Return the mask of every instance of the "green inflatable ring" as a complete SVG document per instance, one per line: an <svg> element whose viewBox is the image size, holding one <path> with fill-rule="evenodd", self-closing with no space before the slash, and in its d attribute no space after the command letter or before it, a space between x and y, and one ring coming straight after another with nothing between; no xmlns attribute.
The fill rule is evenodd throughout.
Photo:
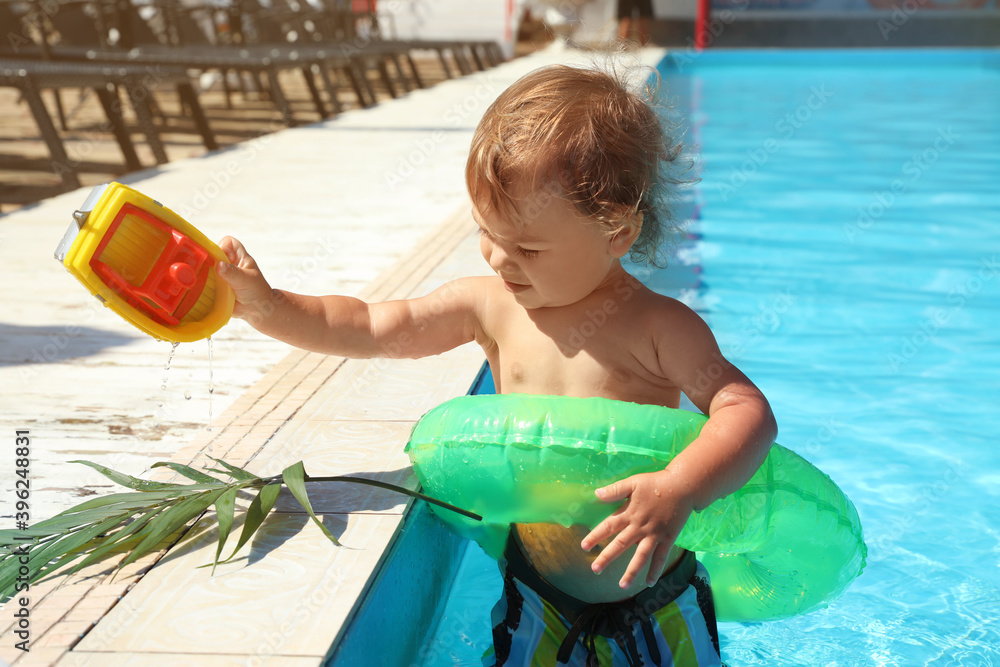
<svg viewBox="0 0 1000 667"><path fill-rule="evenodd" d="M449 401L428 412L415 426L406 448L425 493L484 516L481 523L444 509L433 509L452 530L480 543L492 558L501 555L510 524L543 522L594 527L616 507L596 500L594 489L637 473L659 470L698 435L707 418L698 413L603 399L509 394L466 396ZM829 477L791 451L775 444L763 464L743 488L691 516L676 543L696 553L710 573L718 619L733 621L755 621L785 618L821 607L839 596L863 569L867 552L856 508Z"/></svg>

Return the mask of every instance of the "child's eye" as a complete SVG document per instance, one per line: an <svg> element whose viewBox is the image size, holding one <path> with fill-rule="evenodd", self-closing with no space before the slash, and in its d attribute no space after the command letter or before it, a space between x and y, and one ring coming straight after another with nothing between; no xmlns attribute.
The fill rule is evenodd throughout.
<svg viewBox="0 0 1000 667"><path fill-rule="evenodd" d="M526 258L534 258L539 254L539 250L531 250L518 247L517 249L517 253L522 256Z"/></svg>

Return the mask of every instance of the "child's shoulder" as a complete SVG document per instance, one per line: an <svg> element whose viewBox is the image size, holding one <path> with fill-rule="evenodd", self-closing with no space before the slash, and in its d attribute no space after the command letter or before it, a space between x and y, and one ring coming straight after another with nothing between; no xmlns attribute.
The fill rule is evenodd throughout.
<svg viewBox="0 0 1000 667"><path fill-rule="evenodd" d="M648 310L652 315L659 317L667 317L672 316L701 318L698 314L683 301L656 291L647 286L632 276L615 284L615 292L622 301L632 301L644 310Z"/></svg>
<svg viewBox="0 0 1000 667"><path fill-rule="evenodd" d="M468 276L455 279L441 286L431 294L440 296L455 305L463 304L476 310L495 308L498 303L506 301L509 296L504 288L503 282L498 276Z"/></svg>
<svg viewBox="0 0 1000 667"><path fill-rule="evenodd" d="M446 284L445 287L471 296L480 297L486 296L493 292L504 291L503 286L503 282L497 275L485 275L483 276L468 276L455 279Z"/></svg>
<svg viewBox="0 0 1000 667"><path fill-rule="evenodd" d="M700 335L709 333L708 326L701 316L685 303L675 298L661 294L645 286L635 291L633 311L640 315L642 327L655 333L657 338L664 336L672 337L687 332Z"/></svg>
<svg viewBox="0 0 1000 667"><path fill-rule="evenodd" d="M464 294L475 295L490 291L498 287L502 288L502 284L496 276L466 276L451 280L438 289Z"/></svg>

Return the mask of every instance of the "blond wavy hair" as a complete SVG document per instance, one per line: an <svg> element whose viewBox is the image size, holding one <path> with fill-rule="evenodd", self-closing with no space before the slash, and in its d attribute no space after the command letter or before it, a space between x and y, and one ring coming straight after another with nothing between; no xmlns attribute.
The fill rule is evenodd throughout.
<svg viewBox="0 0 1000 667"><path fill-rule="evenodd" d="M613 70L555 65L533 71L507 88L486 111L474 134L465 172L468 191L477 206L492 209L513 220L530 203L512 193L517 186L528 185L528 191L554 193L573 203L581 213L597 222L610 234L615 234L642 215L642 229L630 252L631 260L662 266L676 228L672 205L680 185L690 182L676 175L690 162L683 157L682 143L674 140L672 128L658 104L656 86L647 84L641 92L631 91L623 76Z"/></svg>

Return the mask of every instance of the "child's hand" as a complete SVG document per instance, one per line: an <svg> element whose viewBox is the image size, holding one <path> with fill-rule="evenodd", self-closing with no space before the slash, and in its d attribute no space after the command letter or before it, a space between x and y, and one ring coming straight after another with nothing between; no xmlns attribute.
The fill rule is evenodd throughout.
<svg viewBox="0 0 1000 667"><path fill-rule="evenodd" d="M660 577L670 550L693 509L692 503L680 490L675 475L669 469L652 473L638 474L596 490L597 497L606 502L626 501L623 505L585 537L580 546L587 552L599 542L618 534L593 562L593 570L598 573L635 543L639 545L620 583L621 588L626 589L649 562L646 585L652 585Z"/></svg>
<svg viewBox="0 0 1000 667"><path fill-rule="evenodd" d="M246 251L243 245L237 239L227 236L220 242L220 247L232 263L218 262L217 272L232 288L235 294L236 302L233 313L235 317L246 319L263 314L261 310L271 304L273 292L270 286L260 271L255 261Z"/></svg>

